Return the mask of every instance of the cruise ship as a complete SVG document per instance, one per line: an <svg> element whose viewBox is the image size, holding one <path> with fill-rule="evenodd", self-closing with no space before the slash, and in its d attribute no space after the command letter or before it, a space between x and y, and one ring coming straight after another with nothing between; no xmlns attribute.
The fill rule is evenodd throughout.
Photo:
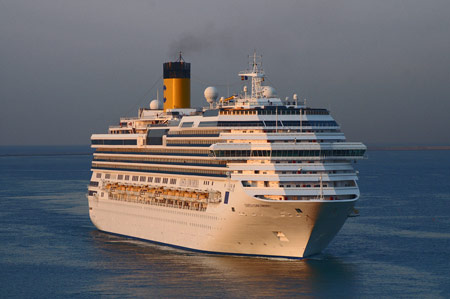
<svg viewBox="0 0 450 299"><path fill-rule="evenodd" d="M251 55L248 69L238 74L243 84L242 90L230 97L219 97L217 89L211 86L205 89L205 108L190 108L190 63L185 62L180 53L179 60L163 63L163 101L153 100L147 108L140 108L137 117L121 118L119 125L110 126L107 133L91 135L91 145L95 150L92 163L92 176L88 189L89 215L93 224L101 231L191 250L210 253L287 258L304 258L321 252L339 231L348 217L360 195L357 183L357 173L351 164L365 157L366 146L358 142L347 142L337 123L326 109L311 108L294 93L291 98L281 99L273 87L267 86L261 56Z"/></svg>

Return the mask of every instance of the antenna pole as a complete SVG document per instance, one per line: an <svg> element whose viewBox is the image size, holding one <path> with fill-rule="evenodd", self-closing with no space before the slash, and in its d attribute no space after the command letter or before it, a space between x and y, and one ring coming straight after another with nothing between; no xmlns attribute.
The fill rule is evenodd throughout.
<svg viewBox="0 0 450 299"><path fill-rule="evenodd" d="M278 132L278 106L276 106L276 132Z"/></svg>
<svg viewBox="0 0 450 299"><path fill-rule="evenodd" d="M323 200L323 183L322 178L322 174L321 172L320 179L320 199Z"/></svg>
<svg viewBox="0 0 450 299"><path fill-rule="evenodd" d="M302 134L303 130L302 124L303 116L303 108L300 108L300 131Z"/></svg>

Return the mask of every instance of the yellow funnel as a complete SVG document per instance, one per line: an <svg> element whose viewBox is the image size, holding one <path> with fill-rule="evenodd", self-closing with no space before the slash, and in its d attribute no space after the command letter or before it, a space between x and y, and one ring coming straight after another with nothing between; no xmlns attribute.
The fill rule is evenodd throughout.
<svg viewBox="0 0 450 299"><path fill-rule="evenodd" d="M187 63L180 59L180 61L174 62L167 62L163 64L164 78L164 110L176 108L190 108L190 63Z"/></svg>

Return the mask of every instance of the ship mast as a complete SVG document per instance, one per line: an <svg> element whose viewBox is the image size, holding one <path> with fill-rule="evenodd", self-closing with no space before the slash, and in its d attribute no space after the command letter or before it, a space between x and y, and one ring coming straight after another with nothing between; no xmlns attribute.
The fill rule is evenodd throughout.
<svg viewBox="0 0 450 299"><path fill-rule="evenodd" d="M253 100L262 96L262 89L261 87L264 80L265 74L262 67L262 55L257 55L256 50L251 57L249 55L250 60L249 65L249 69L238 73L242 80L247 80L248 77L251 77L252 82L251 97Z"/></svg>

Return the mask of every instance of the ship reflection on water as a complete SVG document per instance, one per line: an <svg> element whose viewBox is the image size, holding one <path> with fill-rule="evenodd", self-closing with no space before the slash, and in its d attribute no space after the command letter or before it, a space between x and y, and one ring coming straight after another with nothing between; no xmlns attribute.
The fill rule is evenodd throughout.
<svg viewBox="0 0 450 299"><path fill-rule="evenodd" d="M337 295L349 297L355 296L355 287L351 286L355 275L354 265L347 265L333 257L322 255L311 259L297 260L292 260L227 256L195 253L114 236L97 231L92 231L94 246L102 256L101 263L95 266L103 270L96 279L96 283L92 284L88 292L100 294L112 294L120 296L148 296L169 297L182 295L188 297L218 297L300 296L310 296ZM122 286L118 292L118 285Z"/></svg>

